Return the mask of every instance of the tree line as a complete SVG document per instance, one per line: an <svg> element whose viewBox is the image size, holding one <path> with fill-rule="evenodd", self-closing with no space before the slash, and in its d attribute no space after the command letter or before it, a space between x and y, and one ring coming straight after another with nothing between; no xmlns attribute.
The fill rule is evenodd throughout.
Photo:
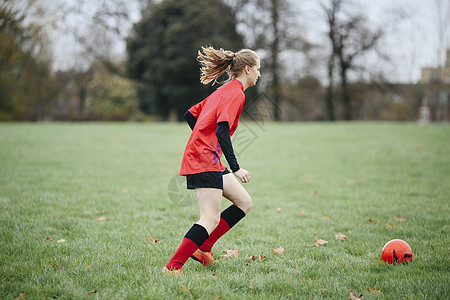
<svg viewBox="0 0 450 300"><path fill-rule="evenodd" d="M141 18L133 20L131 11L127 10L129 1L112 0L108 6L98 8L86 21L89 32L80 31L80 26L68 21L74 14L87 15L81 8L89 5L89 1L79 0L77 9L61 2L57 8L59 21L66 24L65 32L73 37L81 49L82 65L63 71L52 71L52 56L48 44L48 31L28 14L32 11L41 16L46 15L38 1L19 1L5 0L0 5L0 120L181 120L185 110L211 93L216 87L200 85L199 66L196 60L198 48L207 45L236 51L245 47L256 50L261 55L263 79L257 90L249 91L248 100L259 99L262 92L271 101L274 120L351 120L356 119L415 120L427 87L416 84L406 85L389 83L382 74L374 73L363 58L369 55L388 61L389 57L379 45L385 30L370 23L369 19L348 0L321 0L317 14L325 25L323 45L307 39L301 11L290 0L166 0L162 1L136 0ZM118 39L126 44L126 57L118 59L113 55L112 46ZM325 65L324 77L316 73L317 65ZM302 68L293 76L294 64L300 60Z"/></svg>

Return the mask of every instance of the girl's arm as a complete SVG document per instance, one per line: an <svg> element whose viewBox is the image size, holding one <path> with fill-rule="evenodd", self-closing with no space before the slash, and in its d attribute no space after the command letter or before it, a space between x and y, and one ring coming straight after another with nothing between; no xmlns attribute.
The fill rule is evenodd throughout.
<svg viewBox="0 0 450 300"><path fill-rule="evenodd" d="M193 130L197 121L197 117L196 119L189 110L184 114L184 117L189 126L190 126L191 130Z"/></svg>
<svg viewBox="0 0 450 300"><path fill-rule="evenodd" d="M235 156L233 148L230 137L230 132L229 123L226 121L222 121L217 124L216 135L218 139L219 144L232 171L234 172L239 171L240 167Z"/></svg>

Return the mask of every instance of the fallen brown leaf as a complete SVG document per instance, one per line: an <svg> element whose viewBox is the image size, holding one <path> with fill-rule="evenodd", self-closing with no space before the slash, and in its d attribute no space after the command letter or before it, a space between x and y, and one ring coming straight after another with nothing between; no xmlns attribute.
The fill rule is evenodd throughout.
<svg viewBox="0 0 450 300"><path fill-rule="evenodd" d="M185 292L188 292L188 288L184 285L179 287L181 288L180 289Z"/></svg>
<svg viewBox="0 0 450 300"><path fill-rule="evenodd" d="M402 222L406 221L408 219L397 217L395 217L394 220Z"/></svg>
<svg viewBox="0 0 450 300"><path fill-rule="evenodd" d="M93 294L98 292L98 289L95 289L90 291L89 290L88 295Z"/></svg>
<svg viewBox="0 0 450 300"><path fill-rule="evenodd" d="M191 296L193 296L193 292L192 289L188 289L185 285L181 286L180 285L180 289L184 292L186 292L190 293Z"/></svg>
<svg viewBox="0 0 450 300"><path fill-rule="evenodd" d="M375 221L369 218L368 221L370 223L374 223Z"/></svg>
<svg viewBox="0 0 450 300"><path fill-rule="evenodd" d="M393 225L386 223L386 227L389 228L391 228Z"/></svg>
<svg viewBox="0 0 450 300"><path fill-rule="evenodd" d="M254 255L247 258L247 260L253 261L258 260L262 261L266 259L266 256L262 255Z"/></svg>
<svg viewBox="0 0 450 300"><path fill-rule="evenodd" d="M349 238L343 234L339 232L339 233L334 235L335 240L346 240Z"/></svg>
<svg viewBox="0 0 450 300"><path fill-rule="evenodd" d="M126 188L123 188L122 191L123 193L127 193L130 191Z"/></svg>
<svg viewBox="0 0 450 300"><path fill-rule="evenodd" d="M26 294L24 293L19 293L19 298L22 299L26 299Z"/></svg>
<svg viewBox="0 0 450 300"><path fill-rule="evenodd" d="M300 211L299 214L302 215L307 215L308 213L304 211Z"/></svg>
<svg viewBox="0 0 450 300"><path fill-rule="evenodd" d="M281 207L279 207L274 210L277 212L281 212L282 208L281 210Z"/></svg>
<svg viewBox="0 0 450 300"><path fill-rule="evenodd" d="M61 239L57 240L57 243L65 243L66 242L65 239Z"/></svg>
<svg viewBox="0 0 450 300"><path fill-rule="evenodd" d="M375 285L372 289L368 289L370 288L366 289L371 293L380 294L381 292L379 289L378 291Z"/></svg>
<svg viewBox="0 0 450 300"><path fill-rule="evenodd" d="M96 218L96 220L101 222L106 220L106 217L102 216L103 217Z"/></svg>
<svg viewBox="0 0 450 300"><path fill-rule="evenodd" d="M329 242L321 239L318 239L314 244L310 245L307 246L311 247L315 246L318 247L320 246L328 243Z"/></svg>
<svg viewBox="0 0 450 300"><path fill-rule="evenodd" d="M279 247L275 249L272 250L276 253L274 254L280 254L284 253L284 248L280 246L281 247Z"/></svg>
<svg viewBox="0 0 450 300"><path fill-rule="evenodd" d="M51 242L52 240L52 238L50 237L48 237L44 240L47 242Z"/></svg>
<svg viewBox="0 0 450 300"><path fill-rule="evenodd" d="M155 244L159 242L160 242L160 240L153 238L149 237L145 237L147 238L149 243L151 244Z"/></svg>
<svg viewBox="0 0 450 300"><path fill-rule="evenodd" d="M212 298L216 299L220 299L223 297L219 295L216 295Z"/></svg>
<svg viewBox="0 0 450 300"><path fill-rule="evenodd" d="M355 185L356 183L355 179L351 179L347 180L347 182L348 184Z"/></svg>
<svg viewBox="0 0 450 300"><path fill-rule="evenodd" d="M349 292L349 296L351 300L360 300L364 299L364 298L363 294L360 294L360 296L357 296L351 289Z"/></svg>
<svg viewBox="0 0 450 300"><path fill-rule="evenodd" d="M233 250L231 248L227 250L222 250L222 252L226 253L225 255L221 255L220 258L223 259L231 257L238 257L240 249L240 248Z"/></svg>
<svg viewBox="0 0 450 300"><path fill-rule="evenodd" d="M330 218L327 216L323 216L322 219L327 220Z"/></svg>
<svg viewBox="0 0 450 300"><path fill-rule="evenodd" d="M322 293L328 290L325 288L321 288L323 289L318 289L320 290L317 292Z"/></svg>
<svg viewBox="0 0 450 300"><path fill-rule="evenodd" d="M320 192L316 190L314 191L314 195L318 195Z"/></svg>

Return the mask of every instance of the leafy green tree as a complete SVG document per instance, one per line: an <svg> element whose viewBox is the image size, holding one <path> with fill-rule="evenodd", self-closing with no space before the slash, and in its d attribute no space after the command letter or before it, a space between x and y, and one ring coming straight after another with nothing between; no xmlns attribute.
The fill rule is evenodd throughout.
<svg viewBox="0 0 450 300"><path fill-rule="evenodd" d="M31 25L24 25L25 13L14 6L14 1L6 0L0 3L0 120L37 120L46 117L49 113L55 94L55 87L53 78L50 69L50 61L45 54L45 42L43 39L43 33L39 27Z"/></svg>
<svg viewBox="0 0 450 300"><path fill-rule="evenodd" d="M98 66L93 78L87 86L87 91L85 113L89 119L112 120L123 121L127 120L138 113L138 101L136 99L132 81L128 79L112 74L106 69L104 67Z"/></svg>
<svg viewBox="0 0 450 300"><path fill-rule="evenodd" d="M139 23L135 24L134 33L127 41L128 59L127 68L129 76L137 81L137 93L140 109L146 114L157 114L167 120L171 114L175 114L178 120L182 119L183 114L189 106L201 100L216 88L202 85L199 80L199 65L196 60L197 52L201 46L211 46L235 51L243 47L242 37L236 32L236 19L233 10L220 0L166 0L159 3L149 5L143 13L143 18Z"/></svg>

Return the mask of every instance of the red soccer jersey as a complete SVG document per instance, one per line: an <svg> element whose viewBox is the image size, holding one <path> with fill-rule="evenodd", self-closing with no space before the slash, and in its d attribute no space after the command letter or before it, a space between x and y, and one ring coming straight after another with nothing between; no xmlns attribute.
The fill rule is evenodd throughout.
<svg viewBox="0 0 450 300"><path fill-rule="evenodd" d="M242 83L237 80L233 80L218 89L201 102L195 105L189 109L190 113L197 119L196 123L186 147L181 166L180 175L187 175L210 171L224 171L225 169L220 160L222 153L216 134L217 123L224 121L228 121L230 128L230 136L232 136L238 126L239 118L245 102L245 96Z"/></svg>

